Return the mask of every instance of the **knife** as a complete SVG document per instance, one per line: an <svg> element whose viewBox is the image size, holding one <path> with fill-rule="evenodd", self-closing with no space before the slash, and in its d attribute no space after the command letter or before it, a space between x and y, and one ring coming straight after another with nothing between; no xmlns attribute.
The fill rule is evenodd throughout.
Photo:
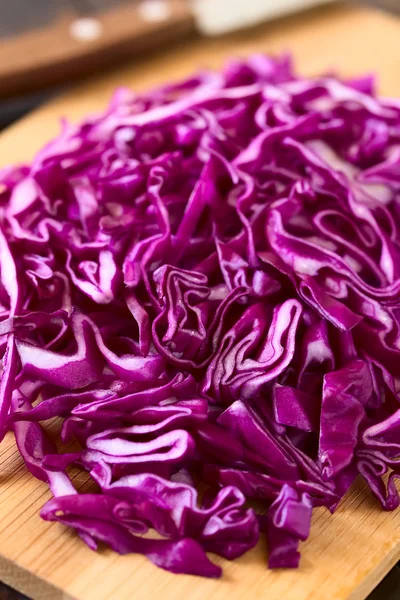
<svg viewBox="0 0 400 600"><path fill-rule="evenodd" d="M69 81L83 75L100 70L126 59L160 49L173 42L195 34L208 36L226 34L235 30L253 26L264 21L318 5L330 3L336 0L119 0L33 0L14 0L0 4L0 99L30 93Z"/></svg>

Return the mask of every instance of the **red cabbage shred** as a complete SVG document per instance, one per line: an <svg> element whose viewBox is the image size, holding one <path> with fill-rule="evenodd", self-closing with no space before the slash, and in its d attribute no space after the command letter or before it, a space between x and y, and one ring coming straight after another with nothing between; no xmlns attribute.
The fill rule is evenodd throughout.
<svg viewBox="0 0 400 600"><path fill-rule="evenodd" d="M54 497L42 508L41 517L73 527L92 550L102 541L120 553L141 553L158 566L173 572L219 577L222 572L206 552L233 560L256 545L260 534L267 535L270 568L298 567L300 542L308 538L313 507L323 506L333 511L359 474L385 510L394 510L400 503L395 481L400 475L400 101L376 97L372 77L345 80L331 75L307 80L294 74L289 58L257 56L229 63L220 73L206 72L141 95L120 88L105 113L75 125L63 124L60 135L37 154L30 166L3 169L0 178L0 337L2 361L0 400L0 437L12 429L22 457L33 476L47 483ZM77 493L71 473L85 470L93 483L90 493ZM255 513L253 498L263 514Z"/></svg>

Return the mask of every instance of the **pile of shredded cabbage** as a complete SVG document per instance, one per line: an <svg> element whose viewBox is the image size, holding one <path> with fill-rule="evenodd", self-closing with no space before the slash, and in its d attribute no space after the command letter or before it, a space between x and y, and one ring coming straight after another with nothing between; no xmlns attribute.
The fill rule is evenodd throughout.
<svg viewBox="0 0 400 600"><path fill-rule="evenodd" d="M222 570L207 557L209 551L233 560L257 544L260 533L267 535L270 567L298 567L300 541L308 538L312 508L321 505L333 511L359 473L385 509L392 510L400 503L394 480L400 475L400 158L400 102L376 98L370 76L346 81L330 76L313 79L297 78L287 57L255 56L228 64L221 73L206 72L142 95L119 89L106 112L74 126L64 125L60 136L38 153L31 165L2 170L0 181L0 335L2 362L0 419L1 437L11 428L26 466L34 476L48 484L54 497L41 509L42 518L72 526L93 550L103 541L120 553L143 553L156 565L174 572L219 577ZM77 493L70 475L84 469L93 482L92 493ZM266 513L258 516L246 501L259 499ZM46 432L56 416L57 435Z"/></svg>

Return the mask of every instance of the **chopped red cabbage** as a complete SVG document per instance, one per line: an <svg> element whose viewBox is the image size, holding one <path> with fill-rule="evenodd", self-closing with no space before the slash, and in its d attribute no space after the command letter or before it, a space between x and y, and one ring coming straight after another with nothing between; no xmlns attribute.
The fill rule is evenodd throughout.
<svg viewBox="0 0 400 600"><path fill-rule="evenodd" d="M222 570L207 557L208 550L232 560L256 545L260 532L268 537L270 568L299 566L299 542L308 538L312 508L321 505L333 511L359 473L385 509L392 510L400 503L395 481L400 475L400 102L376 97L371 77L345 81L331 75L308 80L295 75L288 57L255 56L228 64L219 74L206 72L142 95L119 89L106 112L76 125L64 124L60 135L37 154L30 166L3 169L0 176L0 336L2 363L0 390L0 436L13 429L20 452L31 474L48 484L54 497L42 508L42 518L72 526L93 550L103 541L119 553L142 553L162 569L219 578ZM92 493L77 493L70 477L70 466L86 471L94 484ZM45 423L58 417L61 446L53 440ZM261 516L246 502L251 499L261 500Z"/></svg>

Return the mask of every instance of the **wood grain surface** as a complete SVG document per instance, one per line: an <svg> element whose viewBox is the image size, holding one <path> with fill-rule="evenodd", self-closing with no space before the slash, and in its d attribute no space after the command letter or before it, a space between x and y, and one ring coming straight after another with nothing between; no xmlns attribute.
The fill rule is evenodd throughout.
<svg viewBox="0 0 400 600"><path fill-rule="evenodd" d="M400 557L400 512L392 513L382 512L360 481L355 485L333 517L321 508L315 511L310 539L302 545L301 568L297 571L273 572L266 569L267 551L264 539L252 552L231 563L215 558L224 568L224 577L219 581L172 575L157 569L142 557L133 555L121 557L106 549L98 553L91 552L74 533L57 524L44 523L37 514L50 495L45 486L26 472L10 434L0 446L0 579L37 600L109 600L223 600L363 600ZM55 101L2 134L0 138L0 165L28 160L36 150L58 130L58 116L65 115L74 120L88 113L102 109L114 88L121 84L141 88L184 75L198 67L211 66L217 67L230 55L242 55L255 51L278 52L289 49L293 51L299 70L306 75L328 70L333 66L346 76L373 70L379 74L380 90L387 95L400 95L400 22L387 15L354 8L334 7L261 27L257 30L217 40L194 40L180 47L93 80ZM83 491L87 488L84 474L77 474L75 484Z"/></svg>

